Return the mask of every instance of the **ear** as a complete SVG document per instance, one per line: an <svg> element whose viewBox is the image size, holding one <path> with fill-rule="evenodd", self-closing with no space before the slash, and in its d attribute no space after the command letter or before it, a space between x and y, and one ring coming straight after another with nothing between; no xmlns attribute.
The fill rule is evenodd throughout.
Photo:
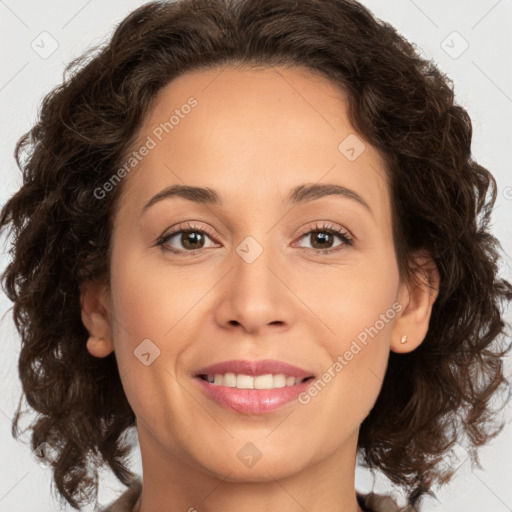
<svg viewBox="0 0 512 512"><path fill-rule="evenodd" d="M404 353L413 351L422 343L427 333L433 305L438 295L440 282L439 272L435 263L429 254L424 251L418 251L414 257L417 269L410 282L400 284L397 300L402 309L393 326L391 344L391 350L397 353ZM403 335L407 336L407 343L400 343Z"/></svg>
<svg viewBox="0 0 512 512"><path fill-rule="evenodd" d="M82 322L89 332L90 337L87 342L87 349L91 355L101 358L108 356L114 349L108 313L109 311L109 303L108 286L103 283L95 281L89 281L82 284L80 294L81 312Z"/></svg>

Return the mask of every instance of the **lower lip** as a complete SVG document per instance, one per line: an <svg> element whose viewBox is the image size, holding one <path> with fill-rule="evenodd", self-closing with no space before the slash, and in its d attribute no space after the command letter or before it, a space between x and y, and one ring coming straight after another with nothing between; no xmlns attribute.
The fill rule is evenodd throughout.
<svg viewBox="0 0 512 512"><path fill-rule="evenodd" d="M310 379L296 385L264 390L247 389L243 389L213 384L199 377L195 377L204 391L208 395L220 404L237 412L245 414L264 414L275 410L296 399L300 393L304 392L314 379Z"/></svg>

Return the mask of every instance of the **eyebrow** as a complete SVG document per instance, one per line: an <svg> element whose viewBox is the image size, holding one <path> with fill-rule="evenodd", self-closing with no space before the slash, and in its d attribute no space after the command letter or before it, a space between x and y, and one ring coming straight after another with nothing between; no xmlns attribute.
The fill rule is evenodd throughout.
<svg viewBox="0 0 512 512"><path fill-rule="evenodd" d="M373 215L372 211L369 205L359 194L352 190L341 185L335 184L316 184L303 184L298 186L291 190L285 199L286 204L291 205L301 204L327 196L338 196L355 201L363 206L369 213ZM201 204L220 206L224 204L218 193L213 188L175 184L160 191L145 204L142 210L143 213L154 204L162 200L174 197L178 197Z"/></svg>

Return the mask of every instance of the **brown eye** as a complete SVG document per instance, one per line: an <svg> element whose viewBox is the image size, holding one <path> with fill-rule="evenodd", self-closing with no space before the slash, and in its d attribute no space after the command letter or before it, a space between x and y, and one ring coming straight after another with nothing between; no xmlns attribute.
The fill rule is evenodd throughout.
<svg viewBox="0 0 512 512"><path fill-rule="evenodd" d="M205 247L206 240L210 238L206 233L200 230L180 230L166 235L159 241L159 245L164 246L172 252L189 252L202 249Z"/></svg>
<svg viewBox="0 0 512 512"><path fill-rule="evenodd" d="M330 244L334 243L334 234L323 231L312 231L309 236L312 242L312 246L317 249L326 249L330 248Z"/></svg>
<svg viewBox="0 0 512 512"><path fill-rule="evenodd" d="M179 239L184 248L191 250L202 248L205 242L204 238L205 238L203 233L198 231L183 231Z"/></svg>
<svg viewBox="0 0 512 512"><path fill-rule="evenodd" d="M213 236L204 228L200 229L188 223L185 230L183 225L179 226L173 231L163 235L158 239L157 244L164 250L177 254L192 253L206 248L218 246L212 242L210 245L206 245L208 240L212 240Z"/></svg>
<svg viewBox="0 0 512 512"><path fill-rule="evenodd" d="M338 251L344 248L344 247L353 245L353 238L344 230L337 227L325 224L324 226L315 225L313 229L303 234L299 239L307 239L310 243L311 247L300 246L308 249L315 250L321 253L329 253ZM333 245L337 237L341 242L336 245Z"/></svg>

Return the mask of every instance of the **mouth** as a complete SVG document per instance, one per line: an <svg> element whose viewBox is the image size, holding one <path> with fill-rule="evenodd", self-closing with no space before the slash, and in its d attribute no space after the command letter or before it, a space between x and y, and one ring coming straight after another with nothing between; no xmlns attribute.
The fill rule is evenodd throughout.
<svg viewBox="0 0 512 512"><path fill-rule="evenodd" d="M263 359L259 361L252 361L241 359L231 359L231 360L213 364L204 368L200 368L196 373L196 377L205 377L211 381L211 376L215 379L215 375L228 376L226 381L231 382L233 374L237 376L239 375L249 377L261 377L271 375L277 378L278 384L282 379L283 374L285 379L293 377L299 380L314 377L314 373L294 365L273 359ZM244 382L248 379L242 379Z"/></svg>
<svg viewBox="0 0 512 512"><path fill-rule="evenodd" d="M272 412L286 405L297 401L297 397L306 390L315 376L312 372L284 362L275 360L250 361L242 360L232 360L219 363L200 369L194 376L201 390L213 403L246 415L254 415Z"/></svg>
<svg viewBox="0 0 512 512"><path fill-rule="evenodd" d="M236 375L237 382L244 386L251 385L250 379L255 381L255 388L231 386L225 384L234 384L234 378L227 374L214 376L219 382L219 377L223 379L221 383L209 382L208 377L212 374L203 374L194 379L198 383L200 390L209 400L212 404L240 414L249 415L260 415L273 412L285 406L296 407L300 404L299 396L307 390L313 377L301 378L293 384L287 385L280 387L257 388L258 377L267 378L265 375L255 377L243 375ZM278 386L282 384L282 377L270 375L272 378L276 377ZM267 383L270 387L270 378Z"/></svg>
<svg viewBox="0 0 512 512"><path fill-rule="evenodd" d="M265 374L257 376L253 376L244 374L237 374L230 372L223 374L202 374L198 375L199 378L215 386L223 386L240 389L270 390L299 385L305 382L312 380L314 376L299 378L293 376L282 374Z"/></svg>

